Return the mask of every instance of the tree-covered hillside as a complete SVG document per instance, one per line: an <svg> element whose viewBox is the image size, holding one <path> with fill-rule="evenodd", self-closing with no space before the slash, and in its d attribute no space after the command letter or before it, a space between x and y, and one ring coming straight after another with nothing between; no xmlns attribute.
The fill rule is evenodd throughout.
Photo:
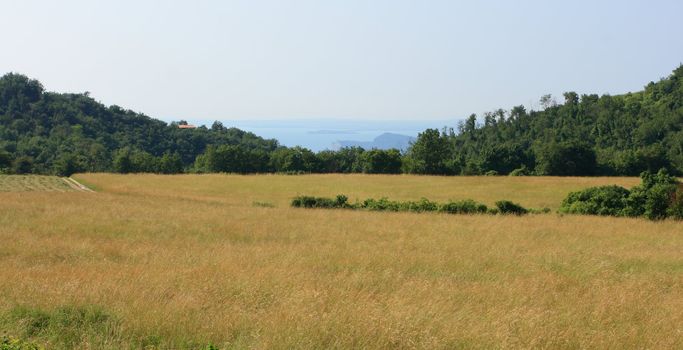
<svg viewBox="0 0 683 350"><path fill-rule="evenodd" d="M208 145L239 145L248 149L270 152L278 148L277 141L263 139L251 133L234 128L226 128L216 122L211 128L181 129L174 123L169 124L117 106L107 107L85 94L58 94L44 91L41 83L22 75L10 73L0 78L0 167L21 173L70 173L76 171L87 171L92 172L117 170L114 165L123 165L125 170L127 158L133 166L136 161L142 166L151 169L127 169L132 170L158 170L162 172L178 172L195 161L196 157L204 151Z"/></svg>
<svg viewBox="0 0 683 350"><path fill-rule="evenodd" d="M482 119L473 114L455 129L428 130L421 134L408 153L404 165L407 171L415 173L448 174L506 174L521 175L528 174L551 175L636 175L645 170L656 171L663 167L678 174L683 173L683 66L679 66L669 77L648 84L643 91L615 96L582 95L572 92L565 93L563 102L559 105L550 94L541 98L542 111L528 111L521 105L508 111L500 110L485 114Z"/></svg>
<svg viewBox="0 0 683 350"><path fill-rule="evenodd" d="M486 113L480 118L473 114L455 128L429 129L422 133L405 154L397 150L367 150L357 147L315 153L305 148L279 146L276 140L265 140L253 134L215 122L211 127L180 128L178 123L169 124L117 106L106 107L85 94L63 94L46 92L39 82L18 74L8 74L0 78L0 173L35 173L68 175L74 172L99 172L103 171L177 173L185 171L251 173L257 172L382 173L399 173L467 175L489 174L538 175L637 175L646 170L656 171L663 167L675 174L683 174L683 65L668 77L648 84L643 91L614 96L582 95L566 92L560 104L550 94L541 98L542 111L528 111L522 106Z"/></svg>

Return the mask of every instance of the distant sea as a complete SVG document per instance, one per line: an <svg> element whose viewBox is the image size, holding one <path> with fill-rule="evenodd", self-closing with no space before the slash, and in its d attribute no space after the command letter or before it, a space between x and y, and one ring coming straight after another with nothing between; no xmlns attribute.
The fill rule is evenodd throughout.
<svg viewBox="0 0 683 350"><path fill-rule="evenodd" d="M384 133L392 133L415 137L426 129L431 128L441 129L445 126L453 127L457 125L458 119L448 120L326 120L319 119L315 120L220 120L225 127L236 127L243 130L252 132L259 136L270 139L277 139L281 144L289 147L300 146L316 151L328 149L334 149L334 144L339 141L356 141L367 142ZM197 126L204 125L208 127L212 126L213 120L187 120Z"/></svg>

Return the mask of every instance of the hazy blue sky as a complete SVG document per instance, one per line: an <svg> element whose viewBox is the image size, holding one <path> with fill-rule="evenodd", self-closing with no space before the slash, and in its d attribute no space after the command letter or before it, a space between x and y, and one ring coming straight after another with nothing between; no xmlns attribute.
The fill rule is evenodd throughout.
<svg viewBox="0 0 683 350"><path fill-rule="evenodd" d="M542 94L572 90L581 93L621 93L640 89L645 83L667 75L683 61L683 1L440 1L360 0L258 1L61 1L0 0L0 75L13 70L41 80L48 90L63 92L91 92L92 96L106 104L117 104L164 120L316 118L381 119L450 119L512 105L536 103Z"/></svg>

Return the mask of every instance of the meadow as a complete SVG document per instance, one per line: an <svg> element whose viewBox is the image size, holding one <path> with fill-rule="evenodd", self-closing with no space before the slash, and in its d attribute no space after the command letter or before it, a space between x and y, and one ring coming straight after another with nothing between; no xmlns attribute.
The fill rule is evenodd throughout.
<svg viewBox="0 0 683 350"><path fill-rule="evenodd" d="M639 178L461 177L342 175L138 175L80 174L73 177L97 192L0 192L0 332L53 348L202 348L212 344L219 348L295 349L348 348L388 349L517 348L683 348L683 223L669 220L654 222L642 219L559 215L554 213L568 192L591 186L613 184L629 187L639 184ZM340 193L354 199L387 197L397 200L455 200L471 198L489 205L504 198L528 207L553 209L553 214L505 216L398 213L290 208L289 203L296 194L332 197Z"/></svg>

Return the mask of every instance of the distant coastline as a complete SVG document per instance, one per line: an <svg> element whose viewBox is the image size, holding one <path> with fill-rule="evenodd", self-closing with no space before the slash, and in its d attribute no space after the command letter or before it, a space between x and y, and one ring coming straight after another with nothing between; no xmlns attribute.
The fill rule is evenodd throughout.
<svg viewBox="0 0 683 350"><path fill-rule="evenodd" d="M234 127L251 132L261 137L279 140L280 144L289 147L299 146L307 148L315 152L325 150L333 150L343 147L357 145L364 148L393 148L404 149L410 140L416 138L418 134L429 128L441 129L445 126L455 126L461 118L456 118L445 120L379 120L327 119L319 118L317 119L283 119L261 120L234 120L218 119L226 127ZM401 142L383 142L380 138L380 144L374 143L376 138L384 134L400 135ZM214 120L199 120L187 119L189 123L210 127Z"/></svg>

